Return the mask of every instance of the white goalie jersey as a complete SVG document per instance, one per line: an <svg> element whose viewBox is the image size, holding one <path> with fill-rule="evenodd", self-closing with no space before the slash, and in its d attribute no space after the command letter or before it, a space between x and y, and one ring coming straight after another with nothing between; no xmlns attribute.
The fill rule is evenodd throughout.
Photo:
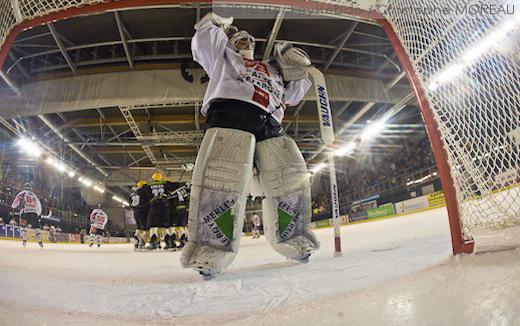
<svg viewBox="0 0 520 326"><path fill-rule="evenodd" d="M228 43L228 38L221 28L217 27L209 21L198 26L192 41L192 52L194 60L202 66L210 78L209 84L205 94L203 106L201 112L205 117L212 101L216 99L234 99L254 104L272 115L280 124L283 119L286 105L291 106L297 105L312 85L309 79L296 80L285 83L280 73L274 67L267 63L259 61L243 59Z"/></svg>
<svg viewBox="0 0 520 326"><path fill-rule="evenodd" d="M34 213L40 216L42 212L42 208L41 203L36 195L31 191L27 190L23 190L17 194L10 208L15 208L20 207L20 214L30 213Z"/></svg>
<svg viewBox="0 0 520 326"><path fill-rule="evenodd" d="M101 209L97 208L92 211L90 215L91 226L101 230L104 229L108 221L108 215Z"/></svg>

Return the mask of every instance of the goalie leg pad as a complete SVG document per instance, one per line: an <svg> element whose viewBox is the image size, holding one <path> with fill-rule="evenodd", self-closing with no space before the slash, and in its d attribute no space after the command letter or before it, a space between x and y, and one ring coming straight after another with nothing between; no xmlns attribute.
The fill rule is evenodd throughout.
<svg viewBox="0 0 520 326"><path fill-rule="evenodd" d="M235 257L243 227L246 201L252 176L252 166L254 153L255 139L253 134L239 130L223 128L210 128L205 134L197 157L193 174L188 221L188 237L189 241L182 251L181 263L184 268L191 267L197 270L205 268L220 272L227 268Z"/></svg>
<svg viewBox="0 0 520 326"><path fill-rule="evenodd" d="M282 255L292 259L301 260L305 259L315 250L319 248L319 243L310 228L311 216L311 201L310 180L304 159L294 140L288 137L275 137L258 143L256 150L256 163L259 170L260 181L266 198L262 202L263 207L264 229L267 238L274 250Z"/></svg>

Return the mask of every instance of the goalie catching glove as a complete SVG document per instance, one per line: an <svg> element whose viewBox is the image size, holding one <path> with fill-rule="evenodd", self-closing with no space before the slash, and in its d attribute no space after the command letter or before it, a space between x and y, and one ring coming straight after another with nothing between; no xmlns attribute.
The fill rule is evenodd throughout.
<svg viewBox="0 0 520 326"><path fill-rule="evenodd" d="M209 20L215 25L221 28L225 31L231 27L235 27L231 25L233 24L234 18L232 17L224 18L212 12L209 12L193 26L197 30L202 26L203 26L205 22Z"/></svg>
<svg viewBox="0 0 520 326"><path fill-rule="evenodd" d="M287 81L299 80L308 78L308 74L306 68L311 65L311 61L307 53L302 49L293 47L290 43L286 42L281 43L277 43L274 48L274 56L277 63L280 68L284 80Z"/></svg>

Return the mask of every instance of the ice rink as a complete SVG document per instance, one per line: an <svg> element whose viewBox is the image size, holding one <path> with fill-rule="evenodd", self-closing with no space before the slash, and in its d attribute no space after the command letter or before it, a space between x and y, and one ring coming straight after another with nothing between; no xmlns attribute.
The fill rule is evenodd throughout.
<svg viewBox="0 0 520 326"><path fill-rule="evenodd" d="M243 238L238 256L231 268L224 274L211 281L204 281L197 273L180 268L178 252L134 252L131 245L104 245L100 248L89 248L85 245L45 244L44 250L31 243L25 249L18 241L0 241L0 325L206 325L210 322L222 325L520 325L520 251L514 250L452 258L447 212L442 208L418 214L342 227L343 258L333 258L333 230L329 228L316 231L323 247L304 265L288 261L271 250L263 236L259 239Z"/></svg>

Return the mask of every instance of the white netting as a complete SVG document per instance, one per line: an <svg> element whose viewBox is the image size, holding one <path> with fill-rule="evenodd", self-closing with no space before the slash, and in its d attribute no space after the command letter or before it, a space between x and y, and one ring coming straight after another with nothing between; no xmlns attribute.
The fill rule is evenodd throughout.
<svg viewBox="0 0 520 326"><path fill-rule="evenodd" d="M67 8L70 8L96 4L109 1L105 0L18 0L19 4L20 10L24 19L28 18L32 18Z"/></svg>
<svg viewBox="0 0 520 326"><path fill-rule="evenodd" d="M509 7L501 13L475 12L479 9L498 11L496 5L503 5L509 1L401 0L322 0L329 3L361 6L363 9L384 10L383 14L390 22L408 54L422 86L425 91L435 118L439 126L454 180L462 225L467 236L472 236L472 230L484 228L495 230L520 226L520 191L518 187L520 180L520 66L519 13L510 14ZM58 10L104 2L100 0L5 0L0 2L0 42L4 42L7 34L16 22L11 3L18 3L23 19L27 20ZM427 13L423 8L438 9L448 9L452 11ZM516 11L520 10L518 0L509 0L510 5L516 3Z"/></svg>
<svg viewBox="0 0 520 326"><path fill-rule="evenodd" d="M472 14L470 10L476 10L485 5L501 5L504 1L473 1L466 4L469 11L465 13L462 9L463 2L448 0L435 1L435 8L460 8L460 14L455 10L448 14L439 14L422 17L402 9L416 5L416 1L406 0L395 0L391 2L398 7L386 13L410 58L431 105L436 120L439 126L454 180L462 225L467 236L472 236L472 230L485 228L495 230L520 226L520 170L519 139L513 136L520 130L520 41L520 13Z"/></svg>
<svg viewBox="0 0 520 326"><path fill-rule="evenodd" d="M0 44L4 45L3 44L7 36L8 32L12 29L16 22L16 20L10 1L0 1Z"/></svg>

